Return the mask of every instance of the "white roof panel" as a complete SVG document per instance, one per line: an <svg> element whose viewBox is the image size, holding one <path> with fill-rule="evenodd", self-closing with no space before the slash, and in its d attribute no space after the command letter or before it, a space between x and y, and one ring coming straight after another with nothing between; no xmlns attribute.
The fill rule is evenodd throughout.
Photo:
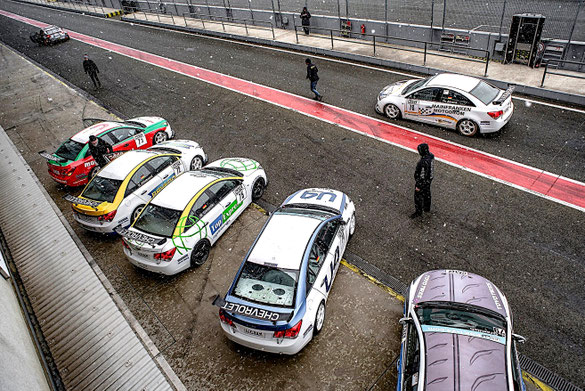
<svg viewBox="0 0 585 391"><path fill-rule="evenodd" d="M216 176L206 175L200 172L187 172L180 175L168 185L153 199L152 203L156 205L175 210L184 210L184 209L192 198L205 186L217 178Z"/></svg>
<svg viewBox="0 0 585 391"><path fill-rule="evenodd" d="M89 137L92 135L98 136L100 134L111 129L122 126L120 123L112 122L102 122L93 125L81 131L71 138L74 141L79 142L85 144L89 141Z"/></svg>
<svg viewBox="0 0 585 391"><path fill-rule="evenodd" d="M471 91L480 81L480 79L473 77L463 75L453 74L446 74L440 74L436 76L429 82L428 86L453 87L461 90L467 92Z"/></svg>
<svg viewBox="0 0 585 391"><path fill-rule="evenodd" d="M157 155L157 153L143 150L136 150L134 151L130 151L123 154L107 165L100 171L99 176L106 178L120 180L125 179L132 170L138 165L150 157Z"/></svg>
<svg viewBox="0 0 585 391"><path fill-rule="evenodd" d="M280 212L276 212L271 218L268 224L262 233L247 260L257 264L275 264L280 268L295 270L299 270L306 250L307 245L315 230L322 221L322 220L300 215L291 215Z"/></svg>

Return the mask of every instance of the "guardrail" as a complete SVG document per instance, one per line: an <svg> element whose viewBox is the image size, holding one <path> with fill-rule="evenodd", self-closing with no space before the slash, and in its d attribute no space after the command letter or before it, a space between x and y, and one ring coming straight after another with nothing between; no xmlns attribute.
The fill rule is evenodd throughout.
<svg viewBox="0 0 585 391"><path fill-rule="evenodd" d="M551 63L556 63L557 67L560 63L567 64L578 65L580 70L584 65L585 67L585 62L571 61L567 60L555 59L550 59L545 62L545 67L540 87L542 88L544 85L545 79L548 74L561 76L579 79L585 79L585 76L582 76L564 73L549 71L548 68Z"/></svg>
<svg viewBox="0 0 585 391"><path fill-rule="evenodd" d="M311 35L313 36L331 40L331 49L334 49L334 41L340 41L361 44L373 47L373 53L376 57L376 47L381 47L423 54L423 65L426 65L427 56L434 56L451 58L463 61L485 63L484 77L487 77L490 58L490 53L488 50L469 47L464 47L454 44L424 41L383 35L366 33L355 33L350 31L315 27L311 26L311 30L324 31L328 32L328 36ZM429 51L434 47L445 48L445 47L462 50L463 49L470 51L484 53L483 59L467 58ZM416 47L410 48L395 46L387 43L388 40L407 42L411 44L417 44L421 46L418 50ZM303 26L294 25L296 39L296 43L299 43L299 28L303 28ZM355 36L362 38L371 37L371 40L367 39L354 40L346 39L342 36L347 34L347 38L351 38Z"/></svg>

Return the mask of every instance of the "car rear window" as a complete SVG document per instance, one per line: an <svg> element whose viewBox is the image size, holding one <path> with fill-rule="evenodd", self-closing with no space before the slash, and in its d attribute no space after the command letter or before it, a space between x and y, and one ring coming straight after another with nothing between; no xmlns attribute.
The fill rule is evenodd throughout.
<svg viewBox="0 0 585 391"><path fill-rule="evenodd" d="M89 199L105 202L113 202L114 199L122 182L121 180L116 180L97 176L88 183L87 187L83 190L82 196Z"/></svg>
<svg viewBox="0 0 585 391"><path fill-rule="evenodd" d="M486 104L486 105L490 103L497 97L501 90L483 81L481 81L469 92L474 96L479 99L482 103Z"/></svg>
<svg viewBox="0 0 585 391"><path fill-rule="evenodd" d="M55 153L56 155L71 161L75 161L77 157L83 148L84 144L69 139L60 146Z"/></svg>
<svg viewBox="0 0 585 391"><path fill-rule="evenodd" d="M452 308L445 306L422 306L416 309L416 313L422 325L442 326L470 330L478 330L490 333L495 333L499 335L505 335L506 328L505 321L497 317L471 311Z"/></svg>
<svg viewBox="0 0 585 391"><path fill-rule="evenodd" d="M262 265L250 262L246 262L241 272L233 292L234 296L250 301L263 304L282 307L293 307L295 293L299 272L296 270L282 269L277 267Z"/></svg>
<svg viewBox="0 0 585 391"><path fill-rule="evenodd" d="M147 233L154 235L166 237L170 237L172 236L179 219L183 211L162 207L151 203L147 205L139 217L134 223L133 227Z"/></svg>

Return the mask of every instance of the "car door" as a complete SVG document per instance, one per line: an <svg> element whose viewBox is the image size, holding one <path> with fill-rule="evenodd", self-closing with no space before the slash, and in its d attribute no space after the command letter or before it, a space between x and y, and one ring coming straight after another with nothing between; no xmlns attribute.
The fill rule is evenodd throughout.
<svg viewBox="0 0 585 391"><path fill-rule="evenodd" d="M317 279L318 288L326 298L328 296L340 263L342 253L340 235L337 234L341 227L341 220L340 218L327 222L320 230L316 237L315 242L320 248L325 258L324 263L319 272Z"/></svg>
<svg viewBox="0 0 585 391"><path fill-rule="evenodd" d="M244 201L244 196L242 182L237 180L233 180L223 180L210 186L209 191L217 198L221 211L221 213L214 221L210 222L210 231L211 235L217 238L223 233L242 212L245 208Z"/></svg>
<svg viewBox="0 0 585 391"><path fill-rule="evenodd" d="M137 129L128 127L121 127L123 128L118 128L111 131L108 134L113 143L112 145L115 152L127 151L137 149L137 142L134 137L137 133L141 133Z"/></svg>
<svg viewBox="0 0 585 391"><path fill-rule="evenodd" d="M166 156L159 156L152 159L148 162L152 169L154 174L158 177L158 185L154 188L150 194L151 198L155 196L174 179L185 170L178 156L164 155Z"/></svg>
<svg viewBox="0 0 585 391"><path fill-rule="evenodd" d="M152 166L145 161L132 175L127 186L125 193L126 203L133 206L142 203L147 203L152 197L151 195L153 191L161 182L160 178L156 174Z"/></svg>
<svg viewBox="0 0 585 391"><path fill-rule="evenodd" d="M406 118L427 123L436 123L433 113L434 113L434 106L437 102L442 89L435 87L428 87L414 92L406 97L405 106L403 111Z"/></svg>
<svg viewBox="0 0 585 391"><path fill-rule="evenodd" d="M217 232L217 227L211 228L212 223L216 221L221 215L222 208L216 196L208 190L203 191L194 203L190 211L184 224L185 229L182 238L186 241L187 247L192 249L200 239L207 238L213 244L218 236L215 235L211 232ZM204 229L207 225L208 229Z"/></svg>
<svg viewBox="0 0 585 391"><path fill-rule="evenodd" d="M447 88L442 88L439 97L439 102L434 109L436 118L439 125L451 128L455 128L459 120L465 117L475 106L470 100L461 93Z"/></svg>

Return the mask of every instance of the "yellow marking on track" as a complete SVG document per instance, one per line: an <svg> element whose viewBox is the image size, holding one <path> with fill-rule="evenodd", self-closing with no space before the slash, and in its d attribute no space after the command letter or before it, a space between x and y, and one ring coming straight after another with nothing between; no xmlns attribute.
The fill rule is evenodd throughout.
<svg viewBox="0 0 585 391"><path fill-rule="evenodd" d="M269 215L268 211L265 210L265 209L258 205L254 203L250 204L256 209L262 213L266 215Z"/></svg>
<svg viewBox="0 0 585 391"><path fill-rule="evenodd" d="M547 385L535 377L531 374L525 371L522 371L524 382L529 383L534 386L539 390L544 391L553 391L555 390L551 387Z"/></svg>
<svg viewBox="0 0 585 391"><path fill-rule="evenodd" d="M402 302L404 302L404 296L395 291L380 281L366 273L361 270L355 266L350 264L345 259L341 259L341 264L357 274L361 275L367 279L371 282L378 286L397 299Z"/></svg>

